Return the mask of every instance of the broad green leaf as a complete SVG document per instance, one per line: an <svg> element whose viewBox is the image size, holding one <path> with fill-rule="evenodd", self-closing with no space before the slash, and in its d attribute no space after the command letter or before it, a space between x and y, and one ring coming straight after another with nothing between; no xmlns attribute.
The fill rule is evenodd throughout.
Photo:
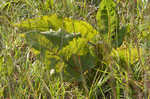
<svg viewBox="0 0 150 99"><path fill-rule="evenodd" d="M117 31L118 27L118 18L119 20L118 15L116 9L116 5L114 1L112 0L102 0L99 6L99 9L97 13L96 20L97 18L97 23L101 32L104 33L108 33L108 32L112 33Z"/></svg>
<svg viewBox="0 0 150 99"><path fill-rule="evenodd" d="M113 47L115 47L116 48L121 46L124 40L125 35L129 32L128 29L129 31L129 27L126 25L125 25L120 28L122 29L119 29L118 33L115 34L115 36L113 36L112 43Z"/></svg>
<svg viewBox="0 0 150 99"><path fill-rule="evenodd" d="M31 50L37 55L41 55L39 56L44 62L45 60L46 65L47 64L52 62L47 62L52 59L50 58L51 56L50 57L48 56L53 54L48 54L48 52L53 52L55 53L63 47L67 45L69 41L70 41L74 38L74 34L72 33L69 34L62 31L48 31L46 32L41 32L43 33L35 32L30 32L25 34L21 34L26 40L27 43L32 46L33 49ZM76 34L76 37L79 37L80 35L81 34Z"/></svg>
<svg viewBox="0 0 150 99"><path fill-rule="evenodd" d="M66 52L68 47L69 49L67 50L74 50L72 54L80 52L82 52L78 50L85 48L82 46L86 46L88 43L88 41L93 42L97 41L96 40L96 37L98 33L91 25L84 21L74 20L73 20L69 18L61 18L54 14L55 15L48 16L44 16L32 19L28 19L25 21L19 22L21 23L13 24L17 27L21 29L33 30L46 31L51 29L57 31L59 29L67 33L74 33L76 36L78 33L81 34L81 38L78 38L77 41L77 43L75 39L72 41L68 43L70 44L65 47L67 48L63 48ZM49 40L53 42L53 43L57 45L60 45L61 38L60 34L55 33L55 36L59 37L58 39L55 37L51 35L53 37L47 37L48 39ZM27 36L29 37L26 39L32 39L33 36L34 40L36 37L39 41L40 38L40 36L38 37L35 36L40 34L32 34L32 36ZM76 45L79 47L74 47L72 46ZM57 40L59 43L57 44ZM41 43L42 41L42 40L40 41ZM35 44L36 46L38 45L36 44Z"/></svg>
<svg viewBox="0 0 150 99"><path fill-rule="evenodd" d="M112 52L111 55L115 58L119 59L120 60L121 59L125 61L126 63L130 62L128 63L133 64L139 60L139 57L137 48L132 48L134 47L130 48L130 50L129 52L129 48L119 48L115 50L115 48ZM142 50L140 47L140 53L142 56Z"/></svg>
<svg viewBox="0 0 150 99"><path fill-rule="evenodd" d="M74 38L73 41L69 42L69 45L68 45L61 50L59 54L62 56L67 66L67 68L65 68L65 77L68 77L64 79L66 79L71 77L73 79L69 79L67 80L72 81L76 79L81 80L81 70L82 67L82 72L86 72L85 71L90 69L94 67L96 63L96 59L97 57L92 53L93 47L92 49L90 45L88 45L88 41L84 38L77 38L79 39ZM81 66L81 68L79 67Z"/></svg>
<svg viewBox="0 0 150 99"><path fill-rule="evenodd" d="M95 66L95 61L96 63L95 59L96 61L96 57L91 55L91 53L86 53L88 54L77 56L79 55L72 55L70 59L69 60L65 60L65 61L67 64L67 68L65 68L64 74L65 72L65 76L64 76L66 80L71 81L73 81L77 79L78 79L80 82L82 78L81 76L81 72L85 72L85 71L89 70Z"/></svg>
<svg viewBox="0 0 150 99"><path fill-rule="evenodd" d="M99 31L103 34L104 34L105 39L106 39L115 47L117 47L121 45L123 40L122 38L124 37L125 32L122 31L125 31L121 29L120 31L119 28L119 16L117 11L116 4L113 0L102 0L99 6L99 8L96 16L97 22L98 28L99 26Z"/></svg>
<svg viewBox="0 0 150 99"><path fill-rule="evenodd" d="M31 33L21 34L24 38L25 37L27 43L31 45L34 49L41 51L43 50L47 50L51 48L52 44L46 37L46 36L40 33L36 32L29 32Z"/></svg>
<svg viewBox="0 0 150 99"><path fill-rule="evenodd" d="M20 28L18 29L27 30L46 31L49 31L51 29L55 31L59 30L60 29L68 33L79 33L83 36L81 37L85 37L89 40L93 39L98 33L90 24L84 21L78 20L73 20L69 18L63 18L59 17L55 14L52 15L39 17L31 19L28 19L24 21L18 22L20 23L15 23L14 26Z"/></svg>
<svg viewBox="0 0 150 99"><path fill-rule="evenodd" d="M57 31L60 27L61 29L63 25L63 21L62 18L57 18L59 17L55 14L49 16L45 16L37 17L32 19L28 19L24 21L18 22L20 23L15 23L14 26L20 28L18 29L27 30L32 30L43 31L47 31L51 29L56 30Z"/></svg>
<svg viewBox="0 0 150 99"><path fill-rule="evenodd" d="M82 33L80 34L84 37L87 37L87 39L92 39L98 32L88 23L84 21L74 20L68 19L70 18L65 18L64 21L64 30L66 30L68 32L73 33L71 32L76 33Z"/></svg>
<svg viewBox="0 0 150 99"><path fill-rule="evenodd" d="M42 49L40 48L48 50L49 49L53 47L63 47L68 44L69 40L70 42L74 37L78 37L81 35L79 34L74 35L76 34L73 33L68 34L70 33L64 33L66 32L59 30L61 31L52 31L40 32L36 31L38 32L34 31L36 32L31 32L24 34L20 34L24 37L25 37L27 42L32 45L32 47L38 50Z"/></svg>

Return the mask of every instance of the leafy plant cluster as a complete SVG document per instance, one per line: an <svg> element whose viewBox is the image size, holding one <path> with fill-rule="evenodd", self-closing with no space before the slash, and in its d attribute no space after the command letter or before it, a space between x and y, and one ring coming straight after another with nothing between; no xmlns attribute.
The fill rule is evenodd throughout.
<svg viewBox="0 0 150 99"><path fill-rule="evenodd" d="M84 21L80 20L74 20L70 18L64 18L55 14L35 18L26 20L19 23L13 25L21 29L32 30L31 32L23 34L20 34L24 37L25 37L28 43L31 44L34 49L38 50L40 55L44 55L44 59L47 58L46 63L51 60L48 58L49 52L50 54L52 49L53 49L57 50L57 54L59 58L63 60L66 65L68 65L67 68L72 67L78 67L75 69L80 70L80 64L82 68L85 68L84 71L87 69L92 68L96 65L96 58L98 58L94 50L96 46L97 46L99 42L102 42L101 46L102 44L103 46L103 42L107 41L111 43L116 47L120 46L122 44L125 32L120 30L122 32L119 32L119 24L116 7L116 3L112 1L105 1L105 0L101 2L100 7L97 13L97 20L99 28L99 30L101 34L88 23ZM108 40L102 41L101 36L101 35L105 37ZM74 74L78 72L80 76L80 71L76 71L73 74L72 72L68 75ZM68 71L75 70L70 68L70 70ZM98 52L96 53L100 53L102 52ZM78 62L81 61L81 63ZM116 44L119 43L121 44Z"/></svg>
<svg viewBox="0 0 150 99"><path fill-rule="evenodd" d="M24 8L29 7L33 8L31 4L36 8L38 6L38 11L42 10L39 17L35 11L33 15L28 16L27 14L24 20L16 22L9 22L16 16L11 16L11 19L6 19L2 15L0 18L0 22L7 22L9 23L1 26L1 32L3 28L2 26L14 28L14 29L18 34L14 35L24 41L24 48L21 43L16 50L15 46L9 48L11 55L2 55L1 60L2 65L1 73L3 70L3 66L7 67L6 72L8 69L8 74L2 73L4 75L11 76L15 70L11 64L17 64L17 66L23 64L28 67L21 67L22 69L27 71L22 76L26 75L22 83L26 85L27 82L32 89L25 88L29 91L22 90L22 84L17 83L21 90L26 92L23 93L28 94L30 91L35 99L41 94L45 97L49 97L58 98L58 94L60 91L64 99L70 95L66 95L64 86L71 89L71 86L63 85L66 83L84 90L83 92L86 98L94 99L115 97L113 98L118 99L125 97L141 99L141 97L148 97L150 93L149 88L149 80L148 76L149 70L149 36L150 26L148 22L149 18L148 14L149 6L147 2L143 2L139 0L131 1L126 0L125 2L118 0L106 0L94 1L94 4L99 6L96 9L91 7L91 1L86 2L71 0L62 1L56 0L49 0L38 2L33 0L30 1L15 0L7 3L0 8L3 10L8 9L18 4ZM12 58L9 56L14 56L15 59L22 56L21 55L29 57L20 63L14 63ZM9 39L6 38L5 42L10 44ZM11 51L11 48L15 49L15 55ZM28 71L30 64L32 64L32 69ZM89 7L92 11L89 15L88 9ZM53 86L49 83L54 83L57 82L55 86ZM23 13L30 13L24 9ZM43 88L47 89L46 94ZM18 41L14 43L18 46ZM5 92L3 86L2 93ZM14 9L16 12L21 10ZM6 37L3 33L2 38ZM21 52L16 53L17 49ZM22 5L24 2L28 5ZM90 17L89 21L86 16ZM58 3L56 6L54 2ZM39 87L40 85L45 87ZM26 52L27 49L28 55ZM19 72L18 68L16 67Z"/></svg>

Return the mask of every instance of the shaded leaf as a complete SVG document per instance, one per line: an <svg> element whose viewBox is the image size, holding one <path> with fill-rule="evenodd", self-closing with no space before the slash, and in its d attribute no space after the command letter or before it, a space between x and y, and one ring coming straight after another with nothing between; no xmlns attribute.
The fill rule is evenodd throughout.
<svg viewBox="0 0 150 99"><path fill-rule="evenodd" d="M81 73L82 72L84 72L91 69L95 66L95 61L96 63L95 59L96 61L96 57L91 55L91 53L88 53L84 55L80 55L80 57L76 55L72 55L70 59L67 60L69 61L65 60L65 61L67 64L67 68L65 68L64 74L65 72L65 76L64 76L66 80L71 81L77 80L77 78L80 82L82 80Z"/></svg>
<svg viewBox="0 0 150 99"><path fill-rule="evenodd" d="M99 6L99 7L96 18L97 19L97 23L101 32L104 33L112 32L110 33L112 33L117 31L118 27L118 18L119 20L118 15L116 9L116 5L114 1L112 0L102 0Z"/></svg>
<svg viewBox="0 0 150 99"><path fill-rule="evenodd" d="M97 24L99 28L99 31L103 34L104 38L108 40L113 46L114 47L118 47L122 44L124 36L125 36L125 29L124 27L119 30L119 15L118 15L116 3L112 0L102 0L99 6L99 8L96 16Z"/></svg>

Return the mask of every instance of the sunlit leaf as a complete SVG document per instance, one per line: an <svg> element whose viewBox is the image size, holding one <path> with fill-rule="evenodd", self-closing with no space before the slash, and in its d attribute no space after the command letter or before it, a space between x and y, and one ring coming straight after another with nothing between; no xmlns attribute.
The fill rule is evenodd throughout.
<svg viewBox="0 0 150 99"><path fill-rule="evenodd" d="M128 63L132 64L138 61L139 59L139 55L140 53L142 56L142 51L141 47L140 50L139 54L138 52L137 48L119 48L117 49L112 51L112 56L116 58L124 60L127 64Z"/></svg>
<svg viewBox="0 0 150 99"><path fill-rule="evenodd" d="M47 16L37 17L32 19L28 19L24 21L18 22L20 23L16 23L13 25L19 28L19 29L28 30L34 30L43 31L47 31L51 29L55 30L59 30L57 29L62 28L63 24L63 20L60 18L58 18L58 16L54 14L53 15Z"/></svg>

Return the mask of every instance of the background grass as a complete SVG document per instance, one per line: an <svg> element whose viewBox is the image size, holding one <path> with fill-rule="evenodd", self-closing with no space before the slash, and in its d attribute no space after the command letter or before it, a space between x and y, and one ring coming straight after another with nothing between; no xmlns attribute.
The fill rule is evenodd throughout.
<svg viewBox="0 0 150 99"><path fill-rule="evenodd" d="M149 99L150 92L149 67L150 63L149 58L149 31L150 33L149 25L150 20L149 16L150 12L149 3L140 3L140 0L135 1L133 0L125 0L119 1L116 0L119 12L120 26L128 26L129 30L124 39L124 44L120 47L123 49L127 49L127 52L131 53L132 47L134 47L138 53L138 57L136 63L131 65L128 60L127 63L123 58L117 57L109 59L109 66L104 65L100 65L93 69L88 72L85 77L86 83L84 88L80 82L67 82L62 80L60 75L52 74L52 70L47 67L40 61L37 58L31 51L31 47L26 44L24 40L19 36L19 32L12 24L26 19L50 14L55 13L60 16L69 17L73 19L84 20L92 24L97 29L96 16L98 6L101 0L54 0L54 2L50 2L51 0L1 0L0 3L0 98L3 99L61 99L124 99L122 98L131 99ZM105 51L103 57L109 50L109 48L102 47ZM140 48L144 49L141 56Z"/></svg>

